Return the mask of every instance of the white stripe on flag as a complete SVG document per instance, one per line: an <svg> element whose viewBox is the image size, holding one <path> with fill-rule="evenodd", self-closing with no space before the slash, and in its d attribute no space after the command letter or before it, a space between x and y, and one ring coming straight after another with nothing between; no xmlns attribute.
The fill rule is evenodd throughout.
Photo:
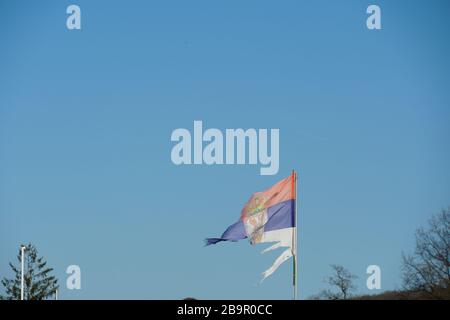
<svg viewBox="0 0 450 320"><path fill-rule="evenodd" d="M285 250L275 261L273 265L262 274L263 278L262 278L261 282L268 277L274 272L275 272L280 265L294 255L292 253L292 251L290 247L289 249Z"/></svg>
<svg viewBox="0 0 450 320"><path fill-rule="evenodd" d="M280 265L291 257L293 256L294 249L293 246L293 237L296 230L295 228L286 228L264 232L262 237L261 242L277 242L260 253L265 253L276 249L281 247L285 247L290 248L286 250L277 258L272 266L262 274L263 276L261 282L277 270Z"/></svg>

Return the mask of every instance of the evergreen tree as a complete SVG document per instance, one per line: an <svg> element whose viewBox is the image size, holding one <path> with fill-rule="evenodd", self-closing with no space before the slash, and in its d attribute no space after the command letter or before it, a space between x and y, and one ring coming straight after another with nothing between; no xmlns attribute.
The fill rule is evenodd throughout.
<svg viewBox="0 0 450 320"><path fill-rule="evenodd" d="M43 257L38 257L37 249L31 244L26 245L24 267L24 300L41 300L49 298L53 296L58 288L57 279L51 275L53 268L47 267L47 263ZM1 284L5 287L6 296L0 296L0 299L13 300L20 300L21 296L21 252L19 247L19 253L17 257L18 261L18 267L9 262L9 264L15 276L11 280L5 277L1 280Z"/></svg>

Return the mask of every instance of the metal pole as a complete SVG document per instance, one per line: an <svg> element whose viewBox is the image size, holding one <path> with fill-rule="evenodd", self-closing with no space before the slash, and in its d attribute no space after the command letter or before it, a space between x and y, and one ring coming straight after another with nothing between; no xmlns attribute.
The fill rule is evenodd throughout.
<svg viewBox="0 0 450 320"><path fill-rule="evenodd" d="M22 245L21 248L21 300L24 300L24 252L26 248L26 247Z"/></svg>
<svg viewBox="0 0 450 320"><path fill-rule="evenodd" d="M293 247L294 245L293 267L293 299L297 301L298 293L298 288L297 284L298 282L297 277L298 279L298 274L297 269L298 271L297 262L298 262L297 255L298 250L297 246L298 242L297 237L298 224L297 209L297 174L294 169L293 172L294 179L295 205L294 226L294 234L293 238L294 242Z"/></svg>

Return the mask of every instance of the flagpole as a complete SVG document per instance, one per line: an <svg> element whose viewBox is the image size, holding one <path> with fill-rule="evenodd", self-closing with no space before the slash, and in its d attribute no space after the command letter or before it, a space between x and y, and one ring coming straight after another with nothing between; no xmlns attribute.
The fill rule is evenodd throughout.
<svg viewBox="0 0 450 320"><path fill-rule="evenodd" d="M295 206L294 225L295 229L293 238L294 242L294 247L293 268L293 300L297 300L298 290L297 285L298 281L297 280L298 276L297 269L298 269L297 265L297 254L298 250L297 246L298 242L297 235L298 228L298 224L297 219L298 221L297 210L297 174L294 169L293 171L294 179L295 179L294 183L295 201Z"/></svg>

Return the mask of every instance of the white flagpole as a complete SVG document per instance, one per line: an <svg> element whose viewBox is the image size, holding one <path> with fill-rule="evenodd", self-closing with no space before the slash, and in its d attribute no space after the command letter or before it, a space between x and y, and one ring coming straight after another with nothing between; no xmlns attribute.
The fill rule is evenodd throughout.
<svg viewBox="0 0 450 320"><path fill-rule="evenodd" d="M295 179L294 183L295 195L295 205L294 226L294 234L293 238L294 244L293 243L294 248L293 263L293 299L297 301L298 290L297 285L298 281L297 280L298 276L297 257L297 250L298 252L297 246L298 242L297 237L298 224L297 219L298 221L297 212L297 174L294 169L293 171L294 179Z"/></svg>
<svg viewBox="0 0 450 320"><path fill-rule="evenodd" d="M24 252L26 248L26 247L22 245L21 248L21 300L24 300Z"/></svg>

